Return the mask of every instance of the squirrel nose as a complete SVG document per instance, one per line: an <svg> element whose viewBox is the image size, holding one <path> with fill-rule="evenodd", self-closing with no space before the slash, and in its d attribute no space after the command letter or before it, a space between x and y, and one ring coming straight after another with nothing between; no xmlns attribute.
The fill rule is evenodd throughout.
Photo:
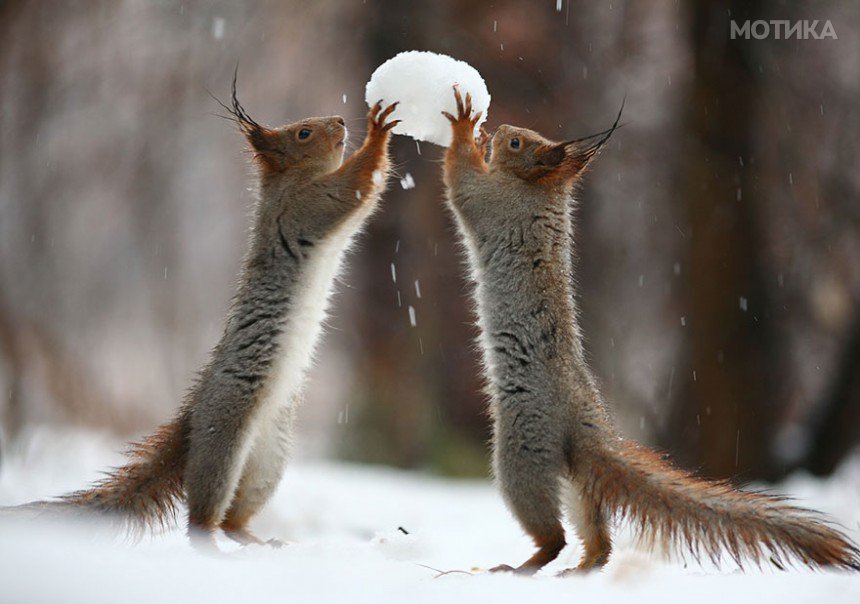
<svg viewBox="0 0 860 604"><path fill-rule="evenodd" d="M335 118L334 118L336 122L343 126L345 125L345 121L343 117L339 116L335 116Z"/></svg>

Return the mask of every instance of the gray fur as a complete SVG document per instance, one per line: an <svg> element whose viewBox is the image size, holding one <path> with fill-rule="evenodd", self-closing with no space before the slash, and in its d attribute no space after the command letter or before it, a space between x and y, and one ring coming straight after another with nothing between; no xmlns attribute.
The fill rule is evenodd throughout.
<svg viewBox="0 0 860 604"><path fill-rule="evenodd" d="M572 187L619 121L596 142L578 145L595 137L556 144L527 129L502 126L495 133L490 164L484 163L483 141L475 142L469 97L464 104L457 93L459 116L449 116L455 135L446 155L444 174L448 204L455 215L476 284L475 292L494 428L494 470L506 502L526 532L533 537L539 550L516 571L531 574L555 558L566 542L560 520L563 506L584 544L584 556L574 573L601 567L611 553L610 520L629 517L647 537L668 548L680 543L698 559L702 551L715 561L725 549L739 564L745 557L761 563L766 551L797 558L808 565L860 569L860 552L850 540L808 512L782 503L782 498L733 490L724 484L697 480L671 467L657 455L618 437L585 359L574 300L572 275ZM515 570L503 565L495 570Z"/></svg>
<svg viewBox="0 0 860 604"><path fill-rule="evenodd" d="M222 522L238 518L242 526L270 497L278 483L287 455L295 404L300 397L301 378L310 361L341 255L376 206L384 185L372 182L371 172L388 173L387 131L372 118L368 141L342 168L324 154L319 158L302 154L289 136L306 126L326 134L319 147L345 130L339 118L317 118L268 133L277 141L287 139L282 154L299 159L282 171L261 168L261 185L250 242L238 289L223 335L190 397L190 436L185 478L190 530L208 533ZM258 151L271 153L269 144L257 149L254 136L248 138ZM332 144L326 153L332 155Z"/></svg>
<svg viewBox="0 0 860 604"><path fill-rule="evenodd" d="M246 256L223 334L174 420L130 448L130 462L108 473L105 478L88 488L63 496L59 501L35 502L15 509L111 515L137 533L169 521L182 498L188 505L188 530L194 545L213 547L215 530L220 527L240 542L262 542L247 530L247 523L275 492L287 458L295 411L328 304L328 298L345 250L376 207L389 169L388 151L389 131L398 121L385 122L397 104L382 110L378 103L368 114L368 134L362 147L343 163L344 123L341 117L311 118L276 129L265 128L250 118L236 99L234 78L233 108L224 106L247 138L259 169L259 189Z"/></svg>
<svg viewBox="0 0 860 604"><path fill-rule="evenodd" d="M569 463L576 447L588 446L597 425L607 430L610 426L594 381L586 365L581 344L571 281L571 225L569 197L564 191L549 196L543 186L523 180L503 170L491 170L485 174L474 172L463 176L469 180L449 189L449 199L467 248L476 288L475 292L494 428L494 470L508 504L529 534L553 533L558 527L561 478L569 475Z"/></svg>

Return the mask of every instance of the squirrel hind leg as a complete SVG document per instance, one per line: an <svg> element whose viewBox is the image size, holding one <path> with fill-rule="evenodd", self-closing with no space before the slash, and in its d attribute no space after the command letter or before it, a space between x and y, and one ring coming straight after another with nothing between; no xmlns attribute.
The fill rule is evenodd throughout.
<svg viewBox="0 0 860 604"><path fill-rule="evenodd" d="M510 509L518 520L521 526L532 538L538 549L528 560L515 569L505 565L495 567L492 571L514 571L520 574L534 574L546 565L556 559L566 545L564 526L562 525L557 474L550 468L542 472L533 472L533 466L519 466L516 459L503 459L496 467L496 473L500 480L503 493Z"/></svg>
<svg viewBox="0 0 860 604"><path fill-rule="evenodd" d="M608 561L612 547L611 540L610 523L598 502L594 501L573 482L568 482L562 490L562 497L567 515L583 545L584 551L580 562L577 567L563 571L559 576L568 576L572 574L578 574L602 568Z"/></svg>
<svg viewBox="0 0 860 604"><path fill-rule="evenodd" d="M566 544L563 528L559 525L558 530L547 534L538 536L532 535L534 541L539 550L518 567L515 568L505 564L491 568L489 572L513 572L517 574L528 575L532 575L557 558L560 553Z"/></svg>
<svg viewBox="0 0 860 604"><path fill-rule="evenodd" d="M231 506L220 524L221 529L227 537L243 546L254 545L268 545L275 548L283 547L284 543L276 538L266 540L256 535L248 526L251 519L268 499L268 497L248 496L240 485Z"/></svg>
<svg viewBox="0 0 860 604"><path fill-rule="evenodd" d="M215 538L215 528L204 523L197 522L190 518L189 520L187 535L192 546L196 551L202 554L212 556L217 556L222 553L217 544Z"/></svg>
<svg viewBox="0 0 860 604"><path fill-rule="evenodd" d="M252 450L243 468L239 483L230 505L220 525L226 536L243 545L268 545L280 548L284 543L276 539L265 540L255 535L248 527L250 521L270 499L276 490L281 478L287 460L292 422L292 408L284 408L275 421L264 426L253 445Z"/></svg>

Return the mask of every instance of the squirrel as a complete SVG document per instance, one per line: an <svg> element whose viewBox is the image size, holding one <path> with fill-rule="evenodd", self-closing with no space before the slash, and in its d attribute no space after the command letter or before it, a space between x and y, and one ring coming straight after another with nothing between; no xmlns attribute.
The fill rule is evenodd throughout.
<svg viewBox="0 0 860 604"><path fill-rule="evenodd" d="M9 509L50 510L111 516L133 534L165 525L174 517L177 505L184 500L188 509L188 535L194 547L216 551L215 533L218 528L237 543L281 545L275 539L265 542L250 531L247 524L274 493L285 465L296 406L326 311L327 301L343 255L356 234L376 208L390 169L388 150L390 131L400 120L386 121L398 103L383 108L381 100L368 112L368 132L362 146L344 162L345 121L339 116L306 119L271 130L251 119L237 99L234 74L231 107L219 102L246 138L258 169L258 192L247 251L224 332L175 417L149 437L129 447L130 461L87 489Z"/></svg>
<svg viewBox="0 0 860 604"><path fill-rule="evenodd" d="M528 129L502 124L491 137L482 128L476 140L475 130L480 114L472 115L471 96L462 97L455 86L457 116L444 111L454 135L443 162L447 206L453 214L471 267L493 428L493 470L507 505L539 549L516 569L504 564L491 570L533 574L557 557L566 544L562 518L565 512L585 548L579 565L562 575L603 567L611 554L610 524L615 520L631 520L650 544L688 551L698 562L703 555L718 564L724 550L740 565L750 559L759 565L769 551L778 566L781 559L796 559L806 565L860 570L860 552L855 544L810 511L785 503L782 497L734 489L726 483L701 480L670 465L660 455L618 435L585 357L572 284L572 190L618 125L590 137L555 143ZM484 160L491 139L489 163Z"/></svg>

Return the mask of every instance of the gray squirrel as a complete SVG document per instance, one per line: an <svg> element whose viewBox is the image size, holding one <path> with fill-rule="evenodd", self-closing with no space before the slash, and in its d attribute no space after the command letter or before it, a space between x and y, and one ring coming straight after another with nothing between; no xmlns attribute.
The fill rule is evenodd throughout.
<svg viewBox="0 0 860 604"><path fill-rule="evenodd" d="M566 544L562 515L566 511L585 549L576 572L602 567L611 553L610 523L615 519L629 519L653 545L683 547L697 560L704 556L717 562L723 550L739 563L749 559L760 564L768 552L775 557L794 558L809 566L831 566L860 570L860 555L856 546L814 513L785 503L784 498L734 489L725 483L700 480L673 467L658 455L618 435L584 355L572 283L572 189L617 126L589 138L557 143L527 129L503 125L493 134L489 164L485 160L489 135L482 129L476 141L474 130L481 114L473 115L470 96L464 100L455 86L457 116L442 112L451 123L453 138L443 161L447 203L454 216L471 268L494 432L493 468L506 503L539 550L516 569L504 564L493 569L532 574L557 557Z"/></svg>
<svg viewBox="0 0 860 604"><path fill-rule="evenodd" d="M389 172L388 146L391 130L399 121L386 121L398 103L383 109L381 100L368 112L368 131L363 145L344 162L345 123L341 117L310 118L271 130L251 119L237 99L234 76L231 107L222 104L247 139L258 167L258 193L249 243L235 295L222 336L174 419L131 448L128 462L91 487L52 500L36 502L10 509L108 515L135 533L172 519L177 504L184 500L188 508L188 531L192 544L203 549L215 549L215 531L220 528L231 538L243 544L265 543L248 529L249 521L269 499L279 483L287 457L295 409L320 331L332 286L345 251L379 203Z"/></svg>

